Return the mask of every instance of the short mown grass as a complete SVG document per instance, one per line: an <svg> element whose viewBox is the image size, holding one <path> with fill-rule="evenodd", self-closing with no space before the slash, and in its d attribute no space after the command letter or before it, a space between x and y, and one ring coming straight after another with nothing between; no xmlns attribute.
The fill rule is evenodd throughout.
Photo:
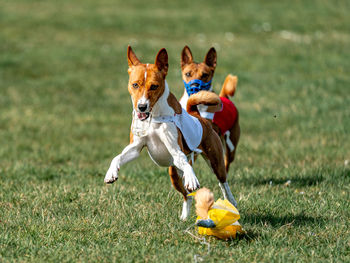
<svg viewBox="0 0 350 263"><path fill-rule="evenodd" d="M350 139L350 73L350 1L247 1L243 2L221 1L134 1L94 0L60 1L0 0L0 262L192 262L197 253L207 262L350 262ZM172 92L179 98L183 89L180 73L180 53L184 45L190 45L196 60L200 62L211 45L218 50L218 65L213 83L217 92L228 72L238 75L239 83L234 102L239 107L242 132L236 160L229 173L229 184L239 203L241 222L248 234L227 242L208 237L210 254L206 255L207 247L183 231L195 221L194 211L188 222L181 222L179 218L182 202L181 196L171 186L166 169L157 168L144 151L138 160L123 167L118 181L112 185L104 185L103 178L112 158L127 145L132 109L127 88L127 72L126 49L130 43L142 61L152 63L158 50L166 47L170 57L170 67L167 79ZM200 158L194 167L202 186L211 187L217 198L221 197L217 180Z"/></svg>

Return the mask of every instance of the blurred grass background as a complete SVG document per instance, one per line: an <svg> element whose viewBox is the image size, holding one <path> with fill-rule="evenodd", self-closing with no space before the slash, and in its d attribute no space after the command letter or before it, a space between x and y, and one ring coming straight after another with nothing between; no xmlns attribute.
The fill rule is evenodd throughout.
<svg viewBox="0 0 350 263"><path fill-rule="evenodd" d="M103 178L112 158L127 145L132 108L127 90L127 72L126 49L129 43L142 61L152 63L158 50L164 47L168 50L170 67L167 79L172 91L179 99L183 91L180 69L180 54L184 45L189 45L196 61L202 61L208 49L213 45L218 53L218 64L213 83L217 92L228 72L238 75L239 82L234 101L239 108L242 133L236 160L229 173L231 189L239 200L242 224L248 232L247 236L227 243L210 238L211 252L204 261L275 262L298 261L350 261L349 199L350 119L350 50L350 1L210 1L132 1L92 0L60 1L0 0L0 257L0 261L20 261L175 262L192 261L194 254L204 254L207 249L182 231L194 221L195 215L187 223L180 222L181 197L171 186L166 170L155 166L144 151L141 158L122 169L117 183L108 187L103 184ZM200 159L194 167L202 185L213 189L217 198L221 197L217 181ZM288 180L292 180L289 188L283 185Z"/></svg>

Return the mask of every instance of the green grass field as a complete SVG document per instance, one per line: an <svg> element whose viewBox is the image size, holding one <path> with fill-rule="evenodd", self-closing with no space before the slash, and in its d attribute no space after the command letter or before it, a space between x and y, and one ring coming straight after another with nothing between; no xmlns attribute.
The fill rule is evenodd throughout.
<svg viewBox="0 0 350 263"><path fill-rule="evenodd" d="M111 161L128 143L132 107L127 88L127 69L126 50L129 43L143 62L152 63L159 48L167 48L170 58L168 81L171 91L180 99L183 88L180 72L180 53L185 44L190 46L197 61L201 61L209 48L214 45L218 53L218 65L213 82L217 92L228 72L239 76L239 84L234 101L239 108L242 133L236 160L229 173L230 186L239 203L242 224L248 235L227 242L208 237L211 247L210 254L203 259L207 262L350 262L350 163L350 73L350 1L308 1L218 1L128 1L100 0L54 1L0 0L0 262L194 262L194 254L205 255L206 247L183 231L195 221L194 208L189 222L179 221L182 198L172 187L166 169L155 166L144 150L140 158L121 169L118 182L104 186L103 179ZM201 158L194 166L201 185L211 188L218 199L221 194L217 181ZM289 188L284 184L291 179Z"/></svg>

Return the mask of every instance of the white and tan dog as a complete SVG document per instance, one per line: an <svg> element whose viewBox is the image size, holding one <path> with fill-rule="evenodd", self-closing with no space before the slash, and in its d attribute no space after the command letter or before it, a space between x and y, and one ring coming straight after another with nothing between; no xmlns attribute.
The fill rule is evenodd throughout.
<svg viewBox="0 0 350 263"><path fill-rule="evenodd" d="M151 159L160 166L169 167L169 173L174 188L183 195L184 201L181 218L185 220L189 215L192 198L186 195L199 188L199 182L187 158L192 151L202 151L204 155L218 179L225 198L236 206L236 202L227 184L222 145L220 139L212 127L210 122L200 117L197 107L200 104L221 108L221 103L219 97L211 92L202 91L190 97L187 106L187 112L183 109L175 97L170 91L165 80L168 69L168 56L166 50L162 49L158 52L154 64L145 64L141 63L129 45L127 53L129 68L129 78L128 89L132 99L133 107L133 122L130 134L130 144L117 156L113 159L104 179L105 183L112 183L118 179L118 173L121 166L137 158L143 148L147 147Z"/></svg>

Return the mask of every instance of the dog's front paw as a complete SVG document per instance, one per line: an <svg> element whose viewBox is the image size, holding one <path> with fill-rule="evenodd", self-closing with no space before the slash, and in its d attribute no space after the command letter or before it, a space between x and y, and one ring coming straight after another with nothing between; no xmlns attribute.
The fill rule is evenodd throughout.
<svg viewBox="0 0 350 263"><path fill-rule="evenodd" d="M197 190L200 186L199 182L193 171L192 167L189 167L189 169L184 171L184 185L185 189L189 191L190 192Z"/></svg>
<svg viewBox="0 0 350 263"><path fill-rule="evenodd" d="M107 172L105 177L104 180L105 183L109 183L110 184L115 182L118 178L118 174L119 168L117 166L113 165L111 165Z"/></svg>

